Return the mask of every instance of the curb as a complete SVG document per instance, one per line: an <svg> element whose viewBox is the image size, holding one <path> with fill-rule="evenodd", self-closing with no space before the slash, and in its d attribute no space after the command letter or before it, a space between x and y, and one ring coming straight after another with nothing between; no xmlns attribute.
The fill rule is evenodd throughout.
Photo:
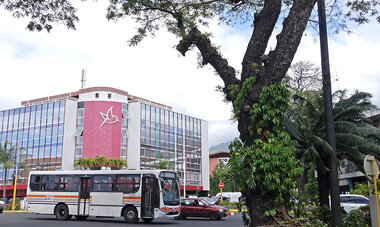
<svg viewBox="0 0 380 227"><path fill-rule="evenodd" d="M19 210L11 211L13 210L3 210L3 213L33 213L29 211Z"/></svg>
<svg viewBox="0 0 380 227"><path fill-rule="evenodd" d="M228 212L236 212L236 213L240 211L237 209L228 209ZM249 210L245 209L242 209L241 212L246 212Z"/></svg>
<svg viewBox="0 0 380 227"><path fill-rule="evenodd" d="M233 216L238 215L236 214L243 212L247 212L247 210L243 209L245 210L241 210L241 212L238 211L238 209L229 209L227 213L227 216Z"/></svg>

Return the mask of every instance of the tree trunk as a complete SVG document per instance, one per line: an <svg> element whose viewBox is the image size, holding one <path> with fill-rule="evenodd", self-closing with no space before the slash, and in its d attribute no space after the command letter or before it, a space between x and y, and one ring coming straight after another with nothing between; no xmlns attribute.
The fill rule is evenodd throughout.
<svg viewBox="0 0 380 227"><path fill-rule="evenodd" d="M250 218L250 222L249 225L250 227L254 227L263 225L268 224L269 220L269 218L264 216L265 211L269 210L270 208L269 204L266 201L261 195L254 192L250 190L247 194L246 199L246 206L247 206Z"/></svg>
<svg viewBox="0 0 380 227"><path fill-rule="evenodd" d="M327 205L329 208L329 186L328 175L326 171L322 171L318 168L317 167L318 177L318 183L319 197L320 207Z"/></svg>
<svg viewBox="0 0 380 227"><path fill-rule="evenodd" d="M3 186L4 184L3 191L3 200L5 203L6 199L5 201L6 195L6 189L7 175L7 170L9 169L5 168L4 169L4 175Z"/></svg>
<svg viewBox="0 0 380 227"><path fill-rule="evenodd" d="M302 176L297 180L298 184L298 194L303 194L303 193L305 189L305 184L307 183L308 179L308 173L310 169L310 166L305 164L304 169Z"/></svg>

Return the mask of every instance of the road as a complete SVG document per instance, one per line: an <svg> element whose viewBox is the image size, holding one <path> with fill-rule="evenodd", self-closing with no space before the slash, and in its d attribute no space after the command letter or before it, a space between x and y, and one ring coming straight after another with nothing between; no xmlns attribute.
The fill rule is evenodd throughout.
<svg viewBox="0 0 380 227"><path fill-rule="evenodd" d="M42 227L46 226L57 227L74 227L78 226L83 227L89 226L87 227L122 226L134 227L151 226L172 226L205 227L203 226L212 227L238 227L243 226L241 215L232 216L228 216L218 221L210 221L209 219L201 218L189 218L185 220L175 220L171 218L163 217L156 219L150 223L146 223L140 220L137 224L126 224L123 218L99 218L91 217L84 221L77 221L74 217L68 221L60 221L56 220L54 215L40 215L28 213L2 213L0 216L0 227Z"/></svg>

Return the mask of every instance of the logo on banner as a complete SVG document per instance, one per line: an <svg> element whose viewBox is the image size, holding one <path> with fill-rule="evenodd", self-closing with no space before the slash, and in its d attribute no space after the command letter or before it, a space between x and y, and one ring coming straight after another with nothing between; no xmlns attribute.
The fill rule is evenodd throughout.
<svg viewBox="0 0 380 227"><path fill-rule="evenodd" d="M111 106L107 112L106 114L105 114L101 112L100 113L100 114L103 119L103 121L101 125L99 126L101 127L105 124L113 124L117 122L118 122L118 117L115 115L113 115L112 110L113 106Z"/></svg>

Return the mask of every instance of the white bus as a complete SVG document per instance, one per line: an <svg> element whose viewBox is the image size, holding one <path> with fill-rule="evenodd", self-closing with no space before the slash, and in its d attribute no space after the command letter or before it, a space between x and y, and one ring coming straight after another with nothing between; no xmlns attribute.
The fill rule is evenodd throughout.
<svg viewBox="0 0 380 227"><path fill-rule="evenodd" d="M83 220L90 216L103 217L123 217L127 223L136 223L140 218L146 222L150 222L155 218L166 215L174 218L180 214L180 199L179 188L176 173L168 170L78 170L76 171L36 171L30 172L26 198L27 206L27 210L39 214L54 214L58 220L69 220L73 215L79 220Z"/></svg>

